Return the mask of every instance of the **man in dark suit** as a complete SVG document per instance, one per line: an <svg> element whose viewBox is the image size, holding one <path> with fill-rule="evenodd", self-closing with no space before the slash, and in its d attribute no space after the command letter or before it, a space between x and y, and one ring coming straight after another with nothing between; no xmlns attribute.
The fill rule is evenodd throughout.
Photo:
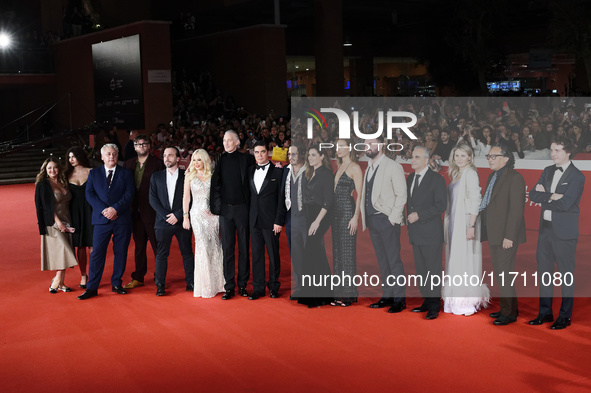
<svg viewBox="0 0 591 393"><path fill-rule="evenodd" d="M247 168L254 164L254 158L249 154L237 151L240 141L237 133L231 129L224 133L223 142L225 153L220 158L216 166L211 180L210 203L210 211L214 214L220 216L220 228L224 265L225 293L222 297L223 300L231 299L235 293L236 282L235 275L235 253L236 239L238 239L238 278L239 296L248 297L246 286L248 282L250 272L249 251L249 225L248 221L250 197L250 189Z"/></svg>
<svg viewBox="0 0 591 393"><path fill-rule="evenodd" d="M86 291L77 298L83 300L96 296L104 268L108 244L112 236L114 258L113 273L111 279L112 291L121 294L126 294L121 278L125 269L132 227L131 204L134 195L133 176L129 170L117 165L118 149L115 144L106 144L101 149L101 154L104 165L91 170L86 184L86 197L92 208L92 222L94 226L93 239L93 249L89 262L89 278Z"/></svg>
<svg viewBox="0 0 591 393"><path fill-rule="evenodd" d="M278 298L280 268L279 241L279 236L285 220L285 196L282 190L283 169L275 167L268 159L268 149L264 141L259 141L254 146L254 153L256 164L248 169L251 199L250 204L249 219L252 250L253 292L248 299L255 300L265 295L265 287L268 286L271 298ZM269 257L269 282L265 283L265 246Z"/></svg>
<svg viewBox="0 0 591 393"><path fill-rule="evenodd" d="M305 156L306 150L302 145L296 142L289 147L288 156L290 163L286 168L284 172L282 182L283 192L285 196L286 213L285 222L286 232L295 283L295 288L289 300L298 300L301 283L303 252L307 236L308 229L306 224L303 206L303 199L305 183L306 179L305 174Z"/></svg>
<svg viewBox="0 0 591 393"><path fill-rule="evenodd" d="M148 239L155 256L157 252L157 240L154 228L156 214L149 201L150 181L152 174L165 168L161 160L150 154L150 139L144 135L138 135L134 141L134 145L137 156L126 161L124 166L133 173L136 189L136 193L132 204L133 236L135 247L135 271L131 274L132 280L123 287L126 289L132 289L144 285L144 278L147 272L147 256L146 252Z"/></svg>
<svg viewBox="0 0 591 393"><path fill-rule="evenodd" d="M430 320L436 319L440 310L441 286L431 287L428 274L439 274L442 270L443 239L444 241L442 216L447 206L447 190L445 181L443 177L429 168L429 150L422 146L418 146L413 149L411 163L414 173L407 177L407 203L406 208L408 224L408 232L410 244L412 244L416 271L422 278L422 284L420 288L421 294L424 298L423 304L411 310L414 312L427 312L426 319Z"/></svg>
<svg viewBox="0 0 591 393"><path fill-rule="evenodd" d="M182 206L184 183L184 171L178 168L180 153L176 147L169 147L164 150L163 157L166 170L154 173L151 178L149 200L151 205L156 212L155 231L158 247L155 262L155 281L157 289L156 296L165 296L165 284L168 260L172 238L176 236L182 257L185 274L186 290L193 291L194 285L194 257L191 244L192 234L190 230L185 230L182 226L183 213Z"/></svg>
<svg viewBox="0 0 591 393"><path fill-rule="evenodd" d="M515 322L518 315L518 305L511 272L515 272L515 261L518 245L526 242L524 211L525 203L525 183L522 175L513 169L514 163L514 156L508 149L506 145L498 145L491 148L487 157L489 165L493 172L489 176L485 193L480 208L482 218L481 233L481 242L488 241L492 264L496 277L495 285L500 286L500 311L491 313L490 317L495 318L494 324L500 326Z"/></svg>
<svg viewBox="0 0 591 393"><path fill-rule="evenodd" d="M571 139L564 137L556 137L551 144L551 157L555 164L545 168L539 180L530 194L531 201L542 204L537 248L538 278L543 284L542 276L549 276L553 277L555 261L562 281L562 301L558 317L550 329L563 329L570 325L573 305L575 256L579 233L579 204L583 193L585 178L581 171L575 167L571 160L575 152L575 146ZM540 285L539 315L528 323L531 325L540 325L544 323L553 321L552 303L553 287Z"/></svg>

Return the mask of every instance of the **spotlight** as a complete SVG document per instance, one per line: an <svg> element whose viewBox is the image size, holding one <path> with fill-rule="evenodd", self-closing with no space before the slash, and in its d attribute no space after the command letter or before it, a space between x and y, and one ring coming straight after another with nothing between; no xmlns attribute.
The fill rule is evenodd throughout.
<svg viewBox="0 0 591 393"><path fill-rule="evenodd" d="M0 33L0 48L4 49L5 48L9 47L11 43L11 40L9 36L5 33Z"/></svg>

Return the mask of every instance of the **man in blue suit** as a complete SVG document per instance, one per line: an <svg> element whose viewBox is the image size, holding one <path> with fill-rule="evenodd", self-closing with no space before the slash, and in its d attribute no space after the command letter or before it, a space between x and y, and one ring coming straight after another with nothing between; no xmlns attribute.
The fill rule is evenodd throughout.
<svg viewBox="0 0 591 393"><path fill-rule="evenodd" d="M555 330L564 329L571 324L574 293L574 274L576 249L579 233L579 205L584 187L585 178L581 171L575 167L571 160L575 153L575 146L571 139L566 137L556 137L551 144L551 157L555 164L545 168L535 187L530 193L530 199L534 202L542 204L537 248L538 278L542 284L542 275L554 277L554 265L556 261L562 282L562 302L558 317L550 329ZM552 304L553 286L540 284L540 292L539 313L536 319L530 321L529 325L540 325L544 323L553 321Z"/></svg>
<svg viewBox="0 0 591 393"><path fill-rule="evenodd" d="M194 257L191 244L192 232L182 227L183 218L183 191L185 180L185 172L178 168L180 153L176 147L169 147L164 150L163 157L166 170L155 172L152 176L150 183L149 198L150 204L156 213L155 228L157 243L157 252L155 262L155 281L157 288L156 296L165 296L165 282L167 271L168 259L173 236L176 236L183 261L185 273L186 291L194 291Z"/></svg>
<svg viewBox="0 0 591 393"><path fill-rule="evenodd" d="M116 144L105 144L101 149L101 155L104 165L91 170L86 184L86 197L93 210L92 217L92 222L94 226L93 241L93 250L89 262L89 279L86 291L77 298L83 300L88 299L97 295L104 268L107 250L111 237L113 241L114 265L111 279L112 291L122 295L126 293L122 286L121 278L125 270L128 248L132 232L131 205L135 190L133 175L129 170L117 165L117 160L119 152Z"/></svg>

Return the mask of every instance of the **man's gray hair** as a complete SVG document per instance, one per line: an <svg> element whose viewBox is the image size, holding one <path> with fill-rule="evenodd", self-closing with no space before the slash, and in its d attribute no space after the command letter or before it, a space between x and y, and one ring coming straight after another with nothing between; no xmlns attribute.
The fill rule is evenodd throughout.
<svg viewBox="0 0 591 393"><path fill-rule="evenodd" d="M240 139L238 133L235 131L230 129L230 130L225 131L224 135L227 134L232 134L236 140L238 142L237 147L240 147Z"/></svg>
<svg viewBox="0 0 591 393"><path fill-rule="evenodd" d="M107 148L111 148L119 152L119 149L116 144L112 143L107 143L101 147L101 155L105 153L104 152Z"/></svg>
<svg viewBox="0 0 591 393"><path fill-rule="evenodd" d="M415 146L413 150L413 153L416 150L423 150L425 159L430 157L430 153L429 149L428 149L424 146Z"/></svg>

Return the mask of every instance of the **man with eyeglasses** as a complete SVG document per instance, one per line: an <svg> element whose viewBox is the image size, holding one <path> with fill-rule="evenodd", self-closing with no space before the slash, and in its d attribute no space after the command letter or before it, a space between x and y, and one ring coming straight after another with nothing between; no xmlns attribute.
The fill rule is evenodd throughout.
<svg viewBox="0 0 591 393"><path fill-rule="evenodd" d="M480 208L480 214L482 218L481 231L481 242L488 241L491 260L495 274L495 280L492 284L500 287L500 311L491 313L490 317L495 318L494 325L501 326L516 322L518 314L518 307L515 288L511 285L513 275L509 272L514 272L515 261L518 245L526 242L524 211L525 205L525 182L521 174L514 170L515 158L505 144L493 146L486 157L490 168L493 172L488 177L487 184Z"/></svg>
<svg viewBox="0 0 591 393"><path fill-rule="evenodd" d="M163 161L150 154L150 139L144 135L138 135L134 141L134 146L137 156L126 161L124 166L134 174L136 192L132 204L133 236L135 247L134 260L135 258L135 271L131 274L132 280L123 287L126 289L132 289L144 285L144 278L147 272L147 256L146 252L148 239L155 256L157 252L157 245L156 236L154 228L156 218L156 214L149 202L150 179L153 173L165 169Z"/></svg>

